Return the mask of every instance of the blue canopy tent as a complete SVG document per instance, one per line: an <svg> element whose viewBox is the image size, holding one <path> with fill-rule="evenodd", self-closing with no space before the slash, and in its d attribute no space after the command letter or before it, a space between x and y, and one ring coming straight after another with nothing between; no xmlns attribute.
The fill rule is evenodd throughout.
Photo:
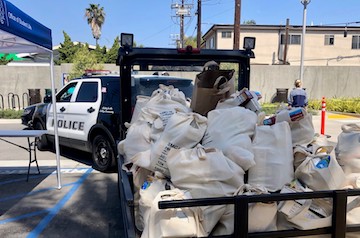
<svg viewBox="0 0 360 238"><path fill-rule="evenodd" d="M29 16L8 1L4 0L0 0L0 53L45 53L49 55L51 85L52 91L52 102L54 106L54 118L57 122L57 117L55 100L55 93L54 70L52 44L52 39L51 30L46 27ZM54 124L55 138L56 161L57 165L57 174L58 188L61 188L60 160L58 132L57 123Z"/></svg>

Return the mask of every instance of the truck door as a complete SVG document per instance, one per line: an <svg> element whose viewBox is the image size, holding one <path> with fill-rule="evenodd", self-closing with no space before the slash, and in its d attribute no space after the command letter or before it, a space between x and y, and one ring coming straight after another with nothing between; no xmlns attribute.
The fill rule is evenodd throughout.
<svg viewBox="0 0 360 238"><path fill-rule="evenodd" d="M56 96L57 120L58 118L58 134L60 138L63 137L67 137L68 129L64 126L64 122L66 119L66 114L70 104L73 99L75 90L77 86L78 82L72 82L65 86ZM49 111L47 113L46 127L48 131L48 133L54 135L54 125L53 110L53 106L52 103L49 107Z"/></svg>
<svg viewBox="0 0 360 238"><path fill-rule="evenodd" d="M92 126L96 124L100 106L101 102L101 83L100 79L87 79L86 81L82 81L80 86L77 91L73 102L69 106L67 110L66 116L68 131L68 137L75 140L71 143L79 143L79 145L83 145L84 142L87 142L89 132Z"/></svg>

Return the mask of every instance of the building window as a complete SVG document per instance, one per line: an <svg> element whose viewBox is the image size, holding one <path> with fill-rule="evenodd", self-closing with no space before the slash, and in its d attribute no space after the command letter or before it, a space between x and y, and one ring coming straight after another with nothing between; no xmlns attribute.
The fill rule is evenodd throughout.
<svg viewBox="0 0 360 238"><path fill-rule="evenodd" d="M222 31L222 33L221 37L224 38L231 38L232 34L232 32L230 31Z"/></svg>
<svg viewBox="0 0 360 238"><path fill-rule="evenodd" d="M325 35L325 45L334 45L334 35Z"/></svg>
<svg viewBox="0 0 360 238"><path fill-rule="evenodd" d="M213 36L210 40L210 49L215 49L215 41Z"/></svg>
<svg viewBox="0 0 360 238"><path fill-rule="evenodd" d="M360 49L360 35L356 35L352 37L352 49Z"/></svg>
<svg viewBox="0 0 360 238"><path fill-rule="evenodd" d="M290 34L288 35L287 44L300 45L301 43L301 35L294 35ZM284 45L285 43L285 34L281 34L281 44Z"/></svg>

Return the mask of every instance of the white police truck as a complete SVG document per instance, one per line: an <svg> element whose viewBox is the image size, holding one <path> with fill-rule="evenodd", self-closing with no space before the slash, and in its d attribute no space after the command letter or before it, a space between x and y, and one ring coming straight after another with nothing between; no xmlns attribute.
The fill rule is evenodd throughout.
<svg viewBox="0 0 360 238"><path fill-rule="evenodd" d="M121 107L120 86L120 75L109 71L100 70L92 70L85 73L83 77L74 79L60 89L56 96L57 121L59 140L59 145L91 153L94 167L100 171L108 171L116 168L116 159L117 153L116 146L120 139L120 132L121 128L120 121L122 111ZM162 84L167 85L173 85L183 91L187 97L191 97L193 84L191 79L169 76L155 73L154 75L133 75L131 89L134 93L148 96ZM53 106L50 102L52 98L47 98L47 103L39 104L29 106L30 110L25 109L26 112L32 112L31 121L25 121L23 116L23 124L27 125L32 129L45 129L49 131L38 140L37 146L39 150L46 150L54 143L54 129ZM131 100L135 102L136 98L134 96Z"/></svg>

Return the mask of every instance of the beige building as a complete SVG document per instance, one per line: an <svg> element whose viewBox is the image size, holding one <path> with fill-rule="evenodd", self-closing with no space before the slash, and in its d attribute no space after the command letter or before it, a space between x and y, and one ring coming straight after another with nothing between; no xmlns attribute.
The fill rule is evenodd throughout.
<svg viewBox="0 0 360 238"><path fill-rule="evenodd" d="M340 26L307 26L306 31L304 49L304 66L360 66L360 27ZM285 25L241 25L240 30L240 47L242 47L244 37L256 37L255 58L250 61L254 64L258 64L275 65L284 63L284 53L286 52L286 62L291 65L300 65L302 29L302 26L289 26L287 35ZM233 45L233 34L234 30L233 25L214 24L204 35L203 37L204 43L202 47L212 49L232 49Z"/></svg>

